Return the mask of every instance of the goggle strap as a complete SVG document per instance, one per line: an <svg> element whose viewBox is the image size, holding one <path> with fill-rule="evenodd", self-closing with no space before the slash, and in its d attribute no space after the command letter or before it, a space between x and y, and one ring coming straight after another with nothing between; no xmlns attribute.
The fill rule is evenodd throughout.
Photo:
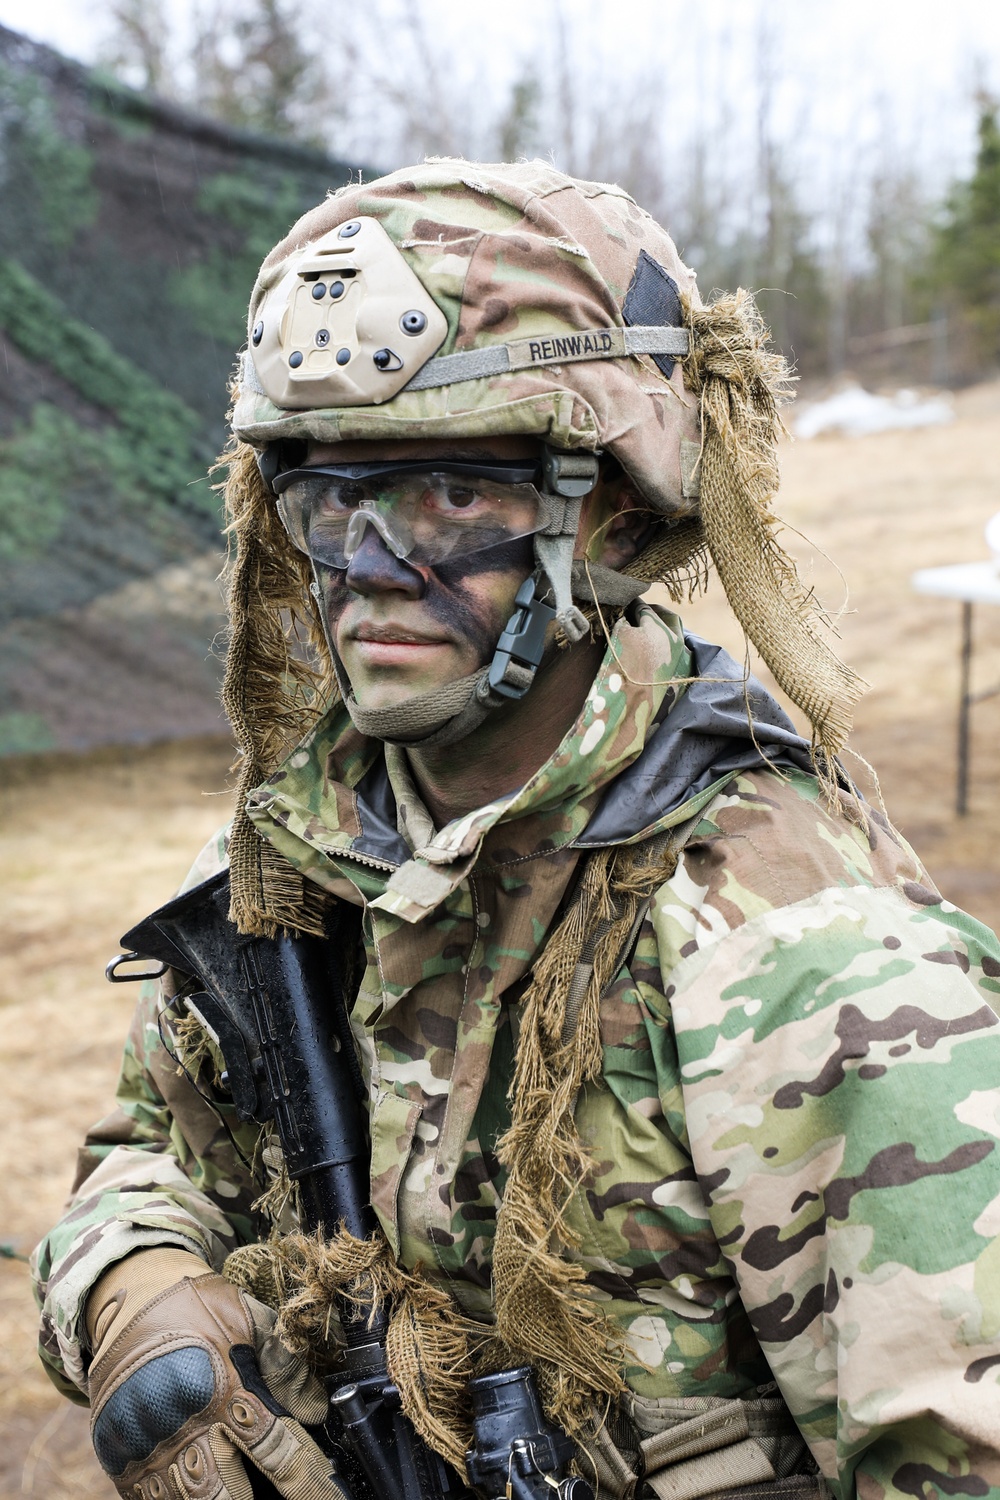
<svg viewBox="0 0 1000 1500"><path fill-rule="evenodd" d="M413 474L443 473L484 479L503 484L539 484L543 477L542 463L532 460L496 460L490 463L457 461L449 462L444 459L321 465L294 468L279 473L270 451L277 443L264 450L258 457L258 467L274 493L280 493L295 481L320 475L363 483L375 479Z"/></svg>

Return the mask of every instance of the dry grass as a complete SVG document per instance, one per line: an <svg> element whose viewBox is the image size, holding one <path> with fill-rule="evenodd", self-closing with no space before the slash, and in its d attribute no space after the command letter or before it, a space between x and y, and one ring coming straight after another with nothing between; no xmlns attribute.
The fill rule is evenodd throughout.
<svg viewBox="0 0 1000 1500"><path fill-rule="evenodd" d="M3 766L0 882L0 1038L5 1086L0 1099L4 1168L0 1194L0 1238L25 1251L57 1216L73 1169L75 1147L86 1126L108 1106L132 992L106 986L101 973L123 930L167 897L202 842L228 817L228 800L201 795L224 787L228 751L222 744L191 743ZM1000 505L1000 384L970 390L958 398L959 421L949 428L852 440L826 439L787 449L782 513L838 562L851 583L851 610L841 621L844 652L873 684L859 711L855 747L879 769L888 806L949 896L995 926L1000 920L1000 699L976 710L971 816L961 821L953 815L959 606L912 595L907 579L917 567L984 556L983 524ZM34 1321L23 1263L0 1261L0 1421L7 1438L0 1460L0 1496L113 1496L89 1451L85 1413L59 1400L38 1368L33 1351ZM690 625L742 654L742 644L716 588L685 612ZM980 675L1000 677L1000 611L979 610ZM843 591L833 567L794 541L823 598L835 602Z"/></svg>
<svg viewBox="0 0 1000 1500"><path fill-rule="evenodd" d="M913 844L948 897L994 927L1000 926L1000 697L974 708L970 815L960 820L954 813L960 604L914 594L908 579L917 568L985 558L984 525L1000 507L1000 382L969 389L956 398L957 421L949 426L854 439L824 438L785 447L779 511L788 524L810 538L812 547L787 530L782 538L825 604L835 610L844 599L845 585L829 558L834 559L850 588L848 606L839 622L841 651L872 685L857 712L852 747L876 768L889 813ZM683 610L688 626L743 657L744 643L716 582L706 595ZM1000 682L1000 610L981 605L975 612L976 673L980 686ZM864 779L864 767L847 757L852 773Z"/></svg>
<svg viewBox="0 0 1000 1500"><path fill-rule="evenodd" d="M229 817L229 797L204 796L225 786L229 746L211 741L107 752L82 758L58 757L5 764L0 804L0 1048L5 1086L0 1097L0 1137L4 1142L4 1166L0 1197L0 1240L27 1251L59 1214L74 1167L76 1147L87 1126L110 1107L116 1068L135 993L128 986L112 987L104 981L103 968L126 928L163 901L182 879L200 845ZM23 1262L0 1261L0 1426L8 1438L0 1455L0 1496L112 1497L114 1492L97 1465L89 1445L87 1414L58 1398L34 1354L34 1316Z"/></svg>

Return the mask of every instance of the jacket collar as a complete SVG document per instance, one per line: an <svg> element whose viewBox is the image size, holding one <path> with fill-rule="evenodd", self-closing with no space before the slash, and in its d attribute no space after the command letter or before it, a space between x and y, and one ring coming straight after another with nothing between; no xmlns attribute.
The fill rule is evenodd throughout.
<svg viewBox="0 0 1000 1500"><path fill-rule="evenodd" d="M359 735L342 706L332 711L292 753L281 768L247 800L254 825L298 868L318 879L326 862L356 881L372 905L413 923L435 908L467 877L492 829L528 817L547 848L593 848L642 840L697 813L736 772L766 765L811 769L809 747L774 700L721 649L684 634L676 615L641 604L633 621L620 620L578 719L552 755L518 791L497 799L435 831L406 771L405 757Z"/></svg>

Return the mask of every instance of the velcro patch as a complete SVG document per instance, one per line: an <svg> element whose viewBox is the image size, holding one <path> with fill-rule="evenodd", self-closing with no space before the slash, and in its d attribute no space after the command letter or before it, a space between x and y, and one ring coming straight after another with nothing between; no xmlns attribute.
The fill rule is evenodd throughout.
<svg viewBox="0 0 1000 1500"><path fill-rule="evenodd" d="M627 325L656 325L666 327L682 327L683 313L677 284L669 275L646 251L642 249L621 312ZM673 372L675 361L671 355L654 353L650 357L668 380Z"/></svg>

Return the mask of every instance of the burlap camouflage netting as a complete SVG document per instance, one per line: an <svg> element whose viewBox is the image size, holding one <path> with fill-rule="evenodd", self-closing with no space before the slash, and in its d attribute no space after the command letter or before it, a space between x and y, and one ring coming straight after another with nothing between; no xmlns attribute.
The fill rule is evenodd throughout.
<svg viewBox="0 0 1000 1500"><path fill-rule="evenodd" d="M296 1233L238 1249L226 1261L225 1275L279 1312L278 1330L287 1346L323 1372L339 1355L337 1299L391 1311L386 1360L406 1411L424 1440L461 1472L473 1433L466 1381L473 1375L529 1362L535 1371L547 1413L587 1448L616 1398L624 1393L622 1334L583 1288L584 1269L561 1252L580 1241L565 1219L566 1209L594 1163L574 1124L574 1109L581 1086L600 1078L602 1061L599 1021L601 995L615 974L651 893L674 873L685 827L634 848L601 850L587 860L575 898L547 944L522 1000L523 1016L510 1091L511 1123L496 1149L509 1174L493 1250L495 1324L481 1324L463 1315L444 1289L416 1267L411 1273L398 1264L381 1232L362 1242L342 1228L331 1240Z"/></svg>
<svg viewBox="0 0 1000 1500"><path fill-rule="evenodd" d="M381 1232L361 1241L342 1229L330 1239L296 1233L233 1251L223 1268L227 1278L280 1312L276 1327L285 1345L323 1373L334 1367L342 1347L336 1307L340 1298L377 1311L388 1305L391 1314L386 1346L387 1366L413 1425L433 1449L462 1472L472 1433L466 1394L467 1379L482 1365L473 1356L492 1343L489 1329L462 1316L445 1289L429 1280L419 1269L411 1273L398 1264Z"/></svg>
<svg viewBox="0 0 1000 1500"><path fill-rule="evenodd" d="M232 915L241 930L273 935L281 928L322 934L321 913L310 888L255 831L245 814L246 795L274 768L283 753L334 698L336 686L315 602L309 590L310 573L306 560L288 544L271 496L262 482L253 447L235 440L219 462L226 467L225 500L235 550L229 580L230 635L222 700L234 730L240 755L236 812L230 837L233 878Z"/></svg>
<svg viewBox="0 0 1000 1500"><path fill-rule="evenodd" d="M767 348L768 333L749 291L741 290L704 308L688 303L686 310L693 336L691 356L685 364L685 382L701 402L703 441L700 511L706 542L730 603L745 632L791 700L806 713L812 726L821 775L825 778L827 763L843 748L851 728L853 707L864 689L864 682L836 656L822 636L819 610L799 578L795 564L777 542L771 503L778 488L777 442L782 430L777 406L789 387L789 370L783 358Z"/></svg>

